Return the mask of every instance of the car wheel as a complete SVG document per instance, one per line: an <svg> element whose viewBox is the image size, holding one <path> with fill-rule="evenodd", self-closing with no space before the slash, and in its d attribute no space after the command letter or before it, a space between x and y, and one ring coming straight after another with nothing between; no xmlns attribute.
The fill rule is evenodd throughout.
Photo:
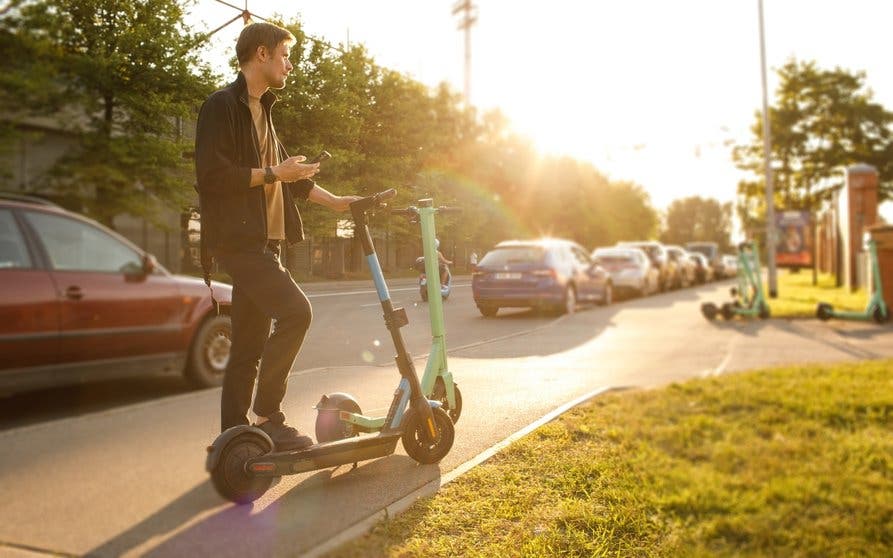
<svg viewBox="0 0 893 558"><path fill-rule="evenodd" d="M562 313L567 314L573 314L576 309L576 302L577 304L576 293L574 287L569 285L566 290L562 309Z"/></svg>
<svg viewBox="0 0 893 558"><path fill-rule="evenodd" d="M231 320L229 316L221 314L207 319L201 324L192 340L187 367L185 374L190 383L199 388L222 386L224 371L229 360L232 334Z"/></svg>
<svg viewBox="0 0 893 558"><path fill-rule="evenodd" d="M485 317L494 317L498 313L499 307L492 305L479 305L478 308L481 314Z"/></svg>
<svg viewBox="0 0 893 558"><path fill-rule="evenodd" d="M605 284L603 297L601 305L606 306L613 304L613 285L609 282Z"/></svg>

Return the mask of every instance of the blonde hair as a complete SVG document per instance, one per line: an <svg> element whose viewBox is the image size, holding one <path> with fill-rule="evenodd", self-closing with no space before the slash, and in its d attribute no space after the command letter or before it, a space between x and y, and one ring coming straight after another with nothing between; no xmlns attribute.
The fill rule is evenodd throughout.
<svg viewBox="0 0 893 558"><path fill-rule="evenodd" d="M273 51L278 45L284 41L295 43L296 39L290 31L276 25L264 22L257 22L245 26L241 32L236 45L236 53L239 64L242 65L249 61L260 46L265 46L269 51Z"/></svg>

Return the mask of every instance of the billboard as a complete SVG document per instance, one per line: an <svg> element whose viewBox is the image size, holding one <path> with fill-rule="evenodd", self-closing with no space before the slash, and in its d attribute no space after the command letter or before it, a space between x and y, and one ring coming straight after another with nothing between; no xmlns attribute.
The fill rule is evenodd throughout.
<svg viewBox="0 0 893 558"><path fill-rule="evenodd" d="M777 211L776 216L776 228L778 240L776 246L776 266L781 267L788 267L792 268L807 267L812 266L812 236L810 211L792 210L790 211Z"/></svg>

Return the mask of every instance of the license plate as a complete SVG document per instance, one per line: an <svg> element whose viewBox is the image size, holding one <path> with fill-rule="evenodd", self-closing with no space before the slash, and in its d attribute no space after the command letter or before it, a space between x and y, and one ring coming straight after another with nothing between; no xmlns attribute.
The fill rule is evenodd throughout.
<svg viewBox="0 0 893 558"><path fill-rule="evenodd" d="M494 275L497 280L516 280L521 279L522 274L520 273L503 272L499 272Z"/></svg>

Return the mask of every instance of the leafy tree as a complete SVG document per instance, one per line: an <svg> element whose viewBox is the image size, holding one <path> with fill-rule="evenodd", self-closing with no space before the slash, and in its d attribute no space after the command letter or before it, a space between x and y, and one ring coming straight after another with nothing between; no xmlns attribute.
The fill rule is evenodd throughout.
<svg viewBox="0 0 893 558"><path fill-rule="evenodd" d="M790 59L779 71L780 83L776 93L776 105L769 107L774 175L775 204L785 208L815 209L822 199L826 199L834 187L843 183L840 167L862 162L878 167L880 178L880 198L885 199L893 198L893 114L874 101L872 92L866 87L864 71L854 73L843 69L825 70L818 68L815 62L799 62ZM752 228L765 221L765 197L762 117L758 111L755 116L751 143L734 147L733 158L738 167L754 174L754 178L738 184L738 211L746 228Z"/></svg>
<svg viewBox="0 0 893 558"><path fill-rule="evenodd" d="M211 91L212 77L209 68L200 61L200 47L204 38L187 30L183 22L183 4L176 0L39 0L22 4L5 23L20 30L10 40L31 54L12 64L7 79L13 86L14 96L21 98L29 91L39 91L42 110L51 104L73 116L60 123L77 139L77 146L56 163L44 185L67 198L68 203L110 226L115 215L122 213L153 217L161 206L183 207L192 195L192 164L182 156L191 149L191 141L182 134L183 124L194 117L197 105Z"/></svg>
<svg viewBox="0 0 893 558"><path fill-rule="evenodd" d="M683 245L688 242L699 241L710 241L718 243L722 251L727 251L730 245L732 208L732 203L721 204L718 200L693 196L673 201L669 207L666 218L666 226L661 235L661 241L670 244Z"/></svg>

